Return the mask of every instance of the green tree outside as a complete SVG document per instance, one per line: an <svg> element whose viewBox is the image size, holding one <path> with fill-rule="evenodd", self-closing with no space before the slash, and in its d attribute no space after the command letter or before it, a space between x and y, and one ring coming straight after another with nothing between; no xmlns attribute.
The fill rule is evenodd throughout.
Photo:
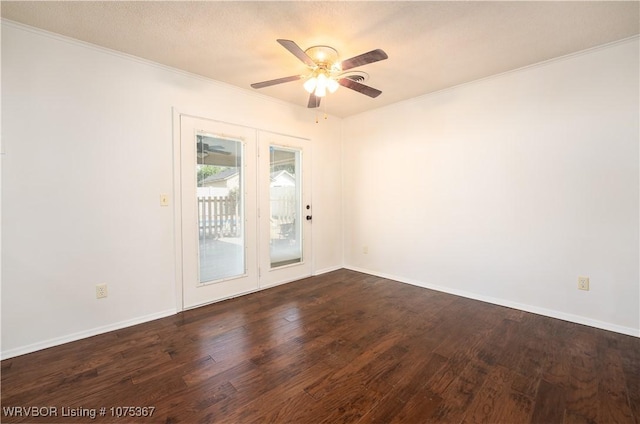
<svg viewBox="0 0 640 424"><path fill-rule="evenodd" d="M202 182L205 179L212 175L217 174L227 169L227 167L223 167L211 165L197 165L197 179L198 183Z"/></svg>

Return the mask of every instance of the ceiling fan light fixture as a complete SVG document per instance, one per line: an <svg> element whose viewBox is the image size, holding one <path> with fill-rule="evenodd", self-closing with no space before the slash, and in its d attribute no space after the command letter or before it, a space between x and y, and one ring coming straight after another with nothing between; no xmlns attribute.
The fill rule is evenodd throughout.
<svg viewBox="0 0 640 424"><path fill-rule="evenodd" d="M318 76L318 83L315 90L315 93L314 93L316 97L322 97L326 96L326 77L322 79Z"/></svg>
<svg viewBox="0 0 640 424"><path fill-rule="evenodd" d="M339 83L333 78L329 76L323 72L316 72L311 75L303 85L304 89L311 94L313 93L316 97L322 97L326 96L327 91L334 93L337 89L339 87Z"/></svg>
<svg viewBox="0 0 640 424"><path fill-rule="evenodd" d="M334 93L338 88L339 87L339 83L336 80L332 78L329 78L327 82L327 89L328 89L330 93Z"/></svg>
<svg viewBox="0 0 640 424"><path fill-rule="evenodd" d="M303 85L304 89L309 93L313 93L316 88L317 84L317 80L315 76L311 76L311 77L307 79Z"/></svg>
<svg viewBox="0 0 640 424"><path fill-rule="evenodd" d="M317 82L315 94L319 97L323 97L326 93L327 83L328 79L324 73L320 73L317 77Z"/></svg>

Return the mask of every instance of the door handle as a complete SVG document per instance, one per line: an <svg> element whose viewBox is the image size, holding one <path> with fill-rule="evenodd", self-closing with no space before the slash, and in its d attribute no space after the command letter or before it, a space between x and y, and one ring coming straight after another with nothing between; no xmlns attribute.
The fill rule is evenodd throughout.
<svg viewBox="0 0 640 424"><path fill-rule="evenodd" d="M311 221L312 220L312 216L311 215L307 215L306 218L307 221Z"/></svg>

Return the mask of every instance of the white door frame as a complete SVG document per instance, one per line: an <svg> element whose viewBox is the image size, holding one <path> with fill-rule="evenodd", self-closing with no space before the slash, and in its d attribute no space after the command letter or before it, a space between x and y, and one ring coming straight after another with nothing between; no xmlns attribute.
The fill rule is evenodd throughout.
<svg viewBox="0 0 640 424"><path fill-rule="evenodd" d="M309 139L303 138L262 129L246 125L212 119L208 114L191 112L172 107L172 132L173 138L172 142L173 154L173 189L174 235L175 281L175 293L176 311L180 312L185 310L183 298L183 254L182 250L183 242L183 232L182 228L183 218L182 210L181 165L182 158L181 143L181 115L249 128L258 131L258 146L260 142L260 134L265 133L301 139L310 143ZM313 255L311 249L313 243L309 242L307 261L310 263L309 276L313 274ZM260 262L260 256L266 253L260 251L260 226L258 226L258 241L257 245L258 253L258 267ZM306 234L310 242L312 233L310 224ZM306 178L311 179L311 169L308 165ZM265 289L258 278L258 287L255 291ZM306 201L311 203L311 193L308 193ZM258 173L263 172L258 164ZM225 299L217 299L221 301Z"/></svg>
<svg viewBox="0 0 640 424"><path fill-rule="evenodd" d="M175 268L175 291L176 311L180 312L184 310L183 299L183 278L182 273L183 269L182 246L182 212L181 201L182 197L181 180L181 158L182 160L180 121L182 113L177 108L172 108L172 128L173 138L172 142L173 152L173 195L172 199L174 214L174 246ZM186 114L192 116L191 114Z"/></svg>

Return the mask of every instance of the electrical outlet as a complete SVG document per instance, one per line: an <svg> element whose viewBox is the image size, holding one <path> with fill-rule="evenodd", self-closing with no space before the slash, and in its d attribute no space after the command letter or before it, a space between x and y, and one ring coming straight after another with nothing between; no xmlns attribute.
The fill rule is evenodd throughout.
<svg viewBox="0 0 640 424"><path fill-rule="evenodd" d="M582 290L589 291L589 278L587 277L578 277L578 289Z"/></svg>
<svg viewBox="0 0 640 424"><path fill-rule="evenodd" d="M97 285L96 286L96 298L98 299L102 298L106 298L108 293L107 288L107 284L99 284Z"/></svg>

